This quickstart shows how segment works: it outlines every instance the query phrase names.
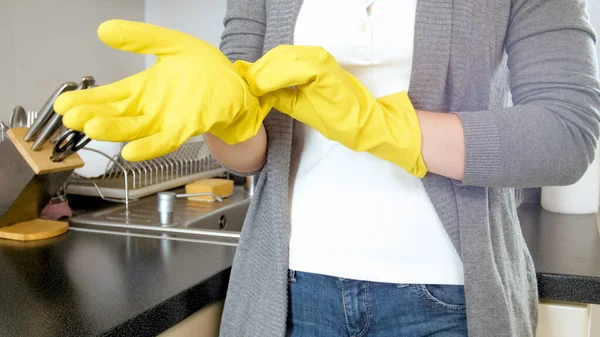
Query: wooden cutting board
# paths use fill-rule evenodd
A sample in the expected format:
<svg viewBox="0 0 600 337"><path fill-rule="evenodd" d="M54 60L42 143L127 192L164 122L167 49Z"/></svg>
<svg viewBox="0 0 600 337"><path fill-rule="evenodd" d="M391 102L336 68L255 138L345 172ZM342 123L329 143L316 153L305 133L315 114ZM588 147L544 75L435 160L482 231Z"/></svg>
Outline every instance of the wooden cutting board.
<svg viewBox="0 0 600 337"><path fill-rule="evenodd" d="M28 241L39 240L54 237L63 234L67 231L69 226L67 222L42 219L36 219L27 221L0 228L0 239L5 239L21 241Z"/></svg>

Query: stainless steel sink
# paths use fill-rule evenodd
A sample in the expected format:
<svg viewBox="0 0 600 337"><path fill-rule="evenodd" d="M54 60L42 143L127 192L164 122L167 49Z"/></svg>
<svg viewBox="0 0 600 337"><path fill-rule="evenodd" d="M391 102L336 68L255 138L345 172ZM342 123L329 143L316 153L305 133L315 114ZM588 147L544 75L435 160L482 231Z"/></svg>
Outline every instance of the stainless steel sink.
<svg viewBox="0 0 600 337"><path fill-rule="evenodd" d="M187 228L210 230L220 232L225 232L240 233L242 228L243 223L246 216L249 204L249 199L242 202L236 202L219 209L217 209L206 214L185 224ZM226 198L223 202L227 202ZM191 203L194 201L188 201Z"/></svg>
<svg viewBox="0 0 600 337"><path fill-rule="evenodd" d="M176 199L172 221L167 225L161 225L157 204L158 198L154 195L132 203L130 203L128 212L124 205L120 205L90 213L73 217L70 221L71 230L98 232L125 235L131 235L189 241L196 241L232 245L237 243L251 199L251 196L241 188L236 188L232 196L225 198L220 202L210 202L189 200L185 198Z"/></svg>

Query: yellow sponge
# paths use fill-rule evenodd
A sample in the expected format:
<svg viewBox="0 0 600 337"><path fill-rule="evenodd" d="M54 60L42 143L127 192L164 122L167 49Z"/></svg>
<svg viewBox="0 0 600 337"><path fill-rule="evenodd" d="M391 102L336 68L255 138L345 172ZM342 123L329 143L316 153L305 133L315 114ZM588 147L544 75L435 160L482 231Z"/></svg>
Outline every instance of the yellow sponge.
<svg viewBox="0 0 600 337"><path fill-rule="evenodd" d="M214 178L216 179L203 179L190 183L185 186L185 194L208 193L212 193L221 197L227 197L233 193L234 184L233 180ZM196 196L194 197L188 197L189 200L208 201L215 201L214 197L210 196Z"/></svg>

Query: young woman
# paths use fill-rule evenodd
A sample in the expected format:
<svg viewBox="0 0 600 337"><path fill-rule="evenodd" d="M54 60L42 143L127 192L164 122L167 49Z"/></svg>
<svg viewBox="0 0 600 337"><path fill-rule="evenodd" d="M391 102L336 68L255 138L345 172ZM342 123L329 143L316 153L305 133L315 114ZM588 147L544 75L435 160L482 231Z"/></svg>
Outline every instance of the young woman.
<svg viewBox="0 0 600 337"><path fill-rule="evenodd" d="M357 152L305 124L277 112L268 116L259 134L245 143L230 146L209 135L206 139L217 157L230 169L249 174L260 172L257 193L245 225L235 261L223 319L222 336L283 336L286 329L289 336L533 336L537 319L537 293L534 268L519 227L512 188L574 183L593 159L598 132L599 91L593 45L596 40L582 1L506 0L271 0L229 0L221 49L230 59L254 62L278 45L321 46L376 98L407 90L415 108L422 140L421 154L429 173L422 179L410 174L410 170L366 152ZM327 116L338 112L307 108L327 124ZM508 107L508 82L514 106ZM294 73L296 64L290 60L288 71Z"/></svg>
<svg viewBox="0 0 600 337"><path fill-rule="evenodd" d="M221 337L462 336L535 336L538 300L534 267L518 223L513 190L518 187L570 184L579 179L593 159L599 134L600 91L594 47L596 36L588 20L584 0L229 0L220 51L194 38L159 27L116 21L101 25L98 36L108 45L128 51L157 54L159 60L146 71L109 85L61 95L54 105L67 127L83 131L95 140L131 141L121 153L128 160L147 159L174 150L192 135L208 132L204 138L219 161L241 175L260 174L235 257L221 328Z"/></svg>

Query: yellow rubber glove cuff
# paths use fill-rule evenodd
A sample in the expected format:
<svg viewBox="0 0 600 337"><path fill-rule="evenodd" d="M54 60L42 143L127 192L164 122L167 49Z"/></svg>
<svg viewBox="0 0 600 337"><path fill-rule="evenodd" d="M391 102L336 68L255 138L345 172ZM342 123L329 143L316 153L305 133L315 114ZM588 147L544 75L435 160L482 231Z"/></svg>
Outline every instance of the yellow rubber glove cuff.
<svg viewBox="0 0 600 337"><path fill-rule="evenodd" d="M371 149L369 152L385 160L395 163L404 168L410 174L420 178L425 176L428 170L421 153L422 143L422 137L418 117L406 91L378 98L377 102L385 112L386 126L390 128L384 132L395 141L390 142L384 142L378 147ZM402 139L394 139L394 135L397 138L404 138L404 142Z"/></svg>

